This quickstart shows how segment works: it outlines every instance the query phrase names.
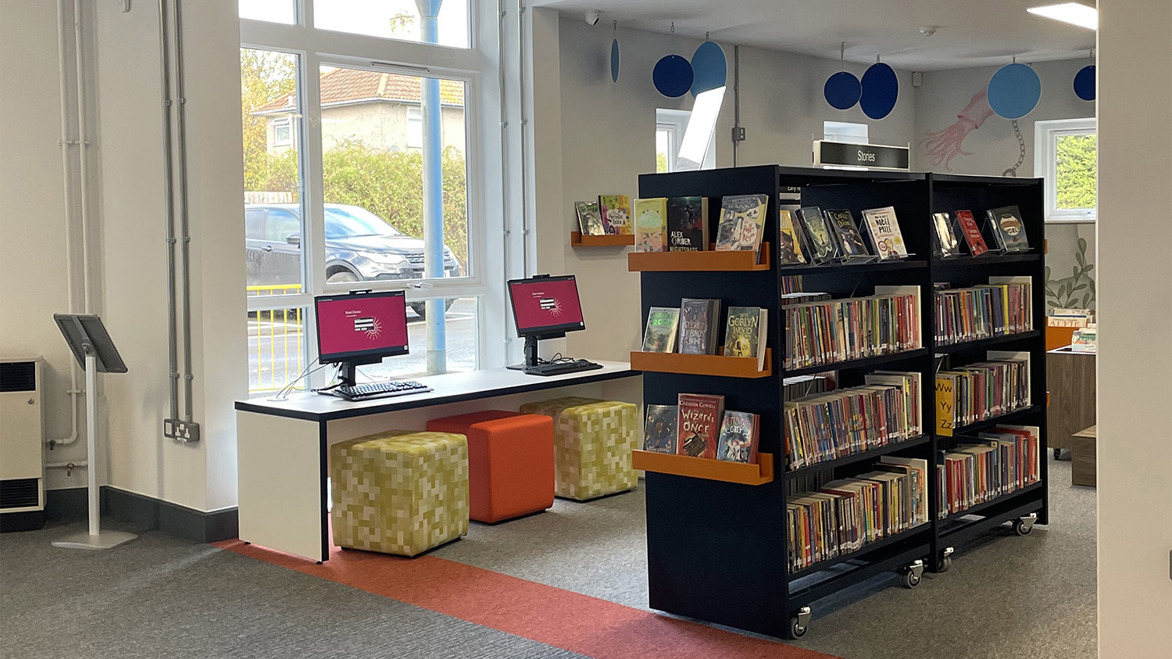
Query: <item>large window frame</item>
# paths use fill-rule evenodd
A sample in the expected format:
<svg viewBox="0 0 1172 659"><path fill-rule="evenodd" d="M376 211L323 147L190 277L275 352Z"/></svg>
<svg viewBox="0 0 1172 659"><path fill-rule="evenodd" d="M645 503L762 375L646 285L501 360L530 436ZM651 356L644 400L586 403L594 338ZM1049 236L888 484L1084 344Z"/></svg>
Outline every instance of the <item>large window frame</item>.
<svg viewBox="0 0 1172 659"><path fill-rule="evenodd" d="M1092 117L1072 119L1035 122L1034 172L1036 177L1044 179L1045 220L1048 224L1091 223L1097 222L1097 208L1085 209L1057 209L1057 143L1060 138L1071 136L1097 135L1097 120Z"/></svg>

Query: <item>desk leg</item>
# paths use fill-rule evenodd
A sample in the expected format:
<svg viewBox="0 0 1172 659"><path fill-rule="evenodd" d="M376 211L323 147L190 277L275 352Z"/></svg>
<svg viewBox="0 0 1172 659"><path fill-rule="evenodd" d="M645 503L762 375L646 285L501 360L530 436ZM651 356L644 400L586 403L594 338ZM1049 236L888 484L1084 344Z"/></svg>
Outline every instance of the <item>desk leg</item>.
<svg viewBox="0 0 1172 659"><path fill-rule="evenodd" d="M317 422L239 411L237 416L238 488L239 532L240 540L317 561L328 561L329 549L326 502L326 455L325 426Z"/></svg>

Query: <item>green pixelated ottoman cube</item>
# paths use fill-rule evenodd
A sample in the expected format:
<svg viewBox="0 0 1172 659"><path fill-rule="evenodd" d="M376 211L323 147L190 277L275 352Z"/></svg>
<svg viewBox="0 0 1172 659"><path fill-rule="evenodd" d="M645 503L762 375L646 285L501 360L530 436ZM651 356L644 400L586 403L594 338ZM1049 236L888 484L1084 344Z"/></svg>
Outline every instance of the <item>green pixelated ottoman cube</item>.
<svg viewBox="0 0 1172 659"><path fill-rule="evenodd" d="M334 543L342 547L409 556L413 556L467 534L469 522L467 441L464 435L434 432L388 431L338 443L331 446L332 520Z"/></svg>
<svg viewBox="0 0 1172 659"><path fill-rule="evenodd" d="M637 407L630 403L575 397L566 397L521 405L520 412L524 414L542 414L554 418L554 440L556 471L556 496L584 500L634 488L637 483L637 475L631 464L631 451L637 446Z"/></svg>

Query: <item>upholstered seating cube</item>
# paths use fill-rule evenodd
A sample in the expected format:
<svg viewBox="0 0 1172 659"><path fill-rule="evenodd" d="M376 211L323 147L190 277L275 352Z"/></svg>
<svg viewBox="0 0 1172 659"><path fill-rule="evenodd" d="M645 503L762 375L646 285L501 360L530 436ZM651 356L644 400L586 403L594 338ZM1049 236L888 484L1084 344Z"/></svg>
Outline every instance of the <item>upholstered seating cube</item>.
<svg viewBox="0 0 1172 659"><path fill-rule="evenodd" d="M634 488L637 483L637 475L631 464L631 451L637 446L637 407L631 403L576 397L567 397L521 405L520 412L528 414L544 414L554 419L554 447L556 467L555 493L560 497L585 500Z"/></svg>
<svg viewBox="0 0 1172 659"><path fill-rule="evenodd" d="M467 444L464 436L450 433L403 431L387 431L331 445L332 521L334 543L341 547L408 556L413 556L467 534L469 521Z"/></svg>
<svg viewBox="0 0 1172 659"><path fill-rule="evenodd" d="M469 464L469 506L471 520L493 523L545 510L552 506L554 499L554 465L553 420L548 416L527 414L498 410L490 410L430 420L427 425L429 431L463 434L467 437Z"/></svg>

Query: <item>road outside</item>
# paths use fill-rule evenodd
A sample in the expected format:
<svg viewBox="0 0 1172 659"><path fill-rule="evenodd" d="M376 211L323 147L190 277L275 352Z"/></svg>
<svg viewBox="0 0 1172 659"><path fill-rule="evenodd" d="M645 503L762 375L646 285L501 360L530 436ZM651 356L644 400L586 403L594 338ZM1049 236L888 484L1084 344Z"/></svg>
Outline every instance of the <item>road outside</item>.
<svg viewBox="0 0 1172 659"><path fill-rule="evenodd" d="M267 311L248 318L249 364L249 395L266 395L281 388L305 368L305 335L293 312L275 311L273 320ZM472 371L476 364L477 331L475 298L463 298L457 300L446 313L447 372ZM386 359L380 364L360 367L359 381L401 379L426 375L427 344L426 337L426 322L408 309L408 328L409 354ZM333 367L327 367L324 371L331 372ZM303 356L298 358L299 346Z"/></svg>

